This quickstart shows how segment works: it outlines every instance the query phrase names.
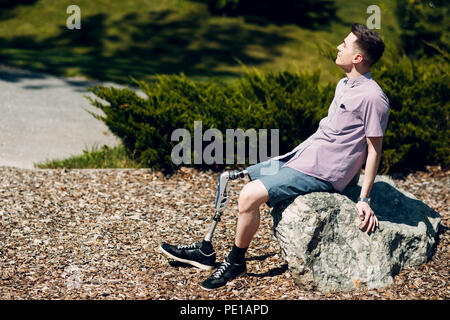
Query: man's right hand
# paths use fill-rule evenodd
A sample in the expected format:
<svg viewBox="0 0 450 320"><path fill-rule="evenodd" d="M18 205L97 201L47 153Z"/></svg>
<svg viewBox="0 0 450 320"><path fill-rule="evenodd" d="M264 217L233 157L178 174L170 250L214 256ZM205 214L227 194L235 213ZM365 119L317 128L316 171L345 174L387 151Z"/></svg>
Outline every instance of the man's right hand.
<svg viewBox="0 0 450 320"><path fill-rule="evenodd" d="M360 218L363 222L361 226L360 227L361 230L366 230L366 233L373 232L374 232L375 228L379 226L379 224L377 218L374 213L374 212L370 207L369 203L361 201L359 201L356 205Z"/></svg>

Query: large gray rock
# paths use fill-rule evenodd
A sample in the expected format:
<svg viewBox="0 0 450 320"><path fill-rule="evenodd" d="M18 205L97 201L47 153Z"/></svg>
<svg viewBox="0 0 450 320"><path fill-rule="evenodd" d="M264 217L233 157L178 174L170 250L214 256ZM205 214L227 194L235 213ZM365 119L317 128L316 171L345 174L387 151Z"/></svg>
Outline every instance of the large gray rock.
<svg viewBox="0 0 450 320"><path fill-rule="evenodd" d="M348 291L363 287L378 288L392 285L394 276L403 268L423 264L431 257L440 220L439 214L409 193L396 188L393 181L385 176L377 176L371 191L372 207L379 221L379 228L373 233L368 234L360 230L361 221L356 208L356 201L360 193L363 177L362 175L357 185L349 187L342 193L315 192L286 201L274 207L271 212L274 220L274 232L281 245L282 254L289 266L289 271L297 284L308 289L316 288L323 292Z"/></svg>

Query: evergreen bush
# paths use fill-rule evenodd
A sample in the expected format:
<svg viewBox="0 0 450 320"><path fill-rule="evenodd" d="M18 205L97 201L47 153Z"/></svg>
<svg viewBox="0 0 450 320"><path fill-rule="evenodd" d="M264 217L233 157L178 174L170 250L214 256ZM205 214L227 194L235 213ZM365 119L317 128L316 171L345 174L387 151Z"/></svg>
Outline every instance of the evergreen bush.
<svg viewBox="0 0 450 320"><path fill-rule="evenodd" d="M394 50L389 50L374 69L374 76L389 99L390 107L389 122L383 144L382 170L385 172L421 169L426 165L440 165L444 167L449 167L449 129L448 125L450 84L449 79L449 65L448 56L436 56L432 58L424 58L417 60L412 59Z"/></svg>
<svg viewBox="0 0 450 320"><path fill-rule="evenodd" d="M202 121L203 132L210 128L217 128L225 135L226 129L279 129L279 154L290 151L317 130L319 120L325 117L333 96L336 83L319 84L320 72L294 72L262 73L255 69L251 70L244 67L246 71L244 76L233 82L225 82L218 79L212 79L206 82L193 82L183 74L175 75L160 75L154 83L135 81L147 97L143 98L128 88L119 89L100 86L91 90L100 100L90 99L93 105L104 111L104 116L93 115L104 122L122 141L129 155L144 166L171 171L178 167L172 163L171 152L178 141L170 141L173 131L180 128L188 129L194 139L194 121ZM449 165L449 130L448 125L449 97L449 70L448 55L418 60L414 60L391 49L372 70L372 75L381 86L390 100L390 117L383 144L383 154L380 169L383 173L422 168L426 165L440 165L447 169ZM207 167L218 168L218 166L202 164Z"/></svg>
<svg viewBox="0 0 450 320"><path fill-rule="evenodd" d="M102 110L105 115L101 116L91 113L96 118L105 122L112 132L119 137L133 159L147 166L172 171L177 167L172 164L171 152L177 141L171 142L172 131L180 128L188 129L194 139L194 121L202 121L203 131L210 128L217 128L225 135L226 129L256 129L279 129L280 153L286 152L305 139L316 130L319 120L324 116L333 97L334 89L331 85L321 86L319 82L319 70L312 73L297 73L285 72L264 74L246 69L246 75L238 81L227 83L218 79L197 83L190 80L183 74L175 75L160 75L155 83L136 81L140 89L146 94L147 98L139 97L134 90L100 86L90 90L103 101L90 99L92 104Z"/></svg>
<svg viewBox="0 0 450 320"><path fill-rule="evenodd" d="M398 0L396 6L396 13L401 29L401 39L403 48L408 55L416 57L431 56L437 52L430 46L426 43L431 43L448 51L450 48L450 41L449 34L450 24L448 12L450 7L450 2L442 0Z"/></svg>

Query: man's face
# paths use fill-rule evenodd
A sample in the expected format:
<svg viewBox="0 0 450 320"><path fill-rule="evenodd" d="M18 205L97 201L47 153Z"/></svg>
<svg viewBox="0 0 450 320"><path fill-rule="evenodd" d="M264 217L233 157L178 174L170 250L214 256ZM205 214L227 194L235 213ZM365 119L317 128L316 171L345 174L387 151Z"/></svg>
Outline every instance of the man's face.
<svg viewBox="0 0 450 320"><path fill-rule="evenodd" d="M353 64L358 62L357 56L361 54L358 53L358 48L355 42L358 38L351 32L337 48L339 50L336 58L335 63L339 66L344 68L349 67L351 68Z"/></svg>

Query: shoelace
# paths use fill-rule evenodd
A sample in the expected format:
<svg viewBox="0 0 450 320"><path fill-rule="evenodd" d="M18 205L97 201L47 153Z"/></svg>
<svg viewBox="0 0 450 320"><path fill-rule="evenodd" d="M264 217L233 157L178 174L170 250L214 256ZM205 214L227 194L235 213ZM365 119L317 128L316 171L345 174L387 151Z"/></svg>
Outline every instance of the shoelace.
<svg viewBox="0 0 450 320"><path fill-rule="evenodd" d="M196 248L197 244L195 242L194 244L186 245L177 246L178 249L192 249Z"/></svg>
<svg viewBox="0 0 450 320"><path fill-rule="evenodd" d="M222 276L222 275L226 270L228 268L231 266L231 263L224 261L215 272L214 271L213 277L217 279L218 278Z"/></svg>

